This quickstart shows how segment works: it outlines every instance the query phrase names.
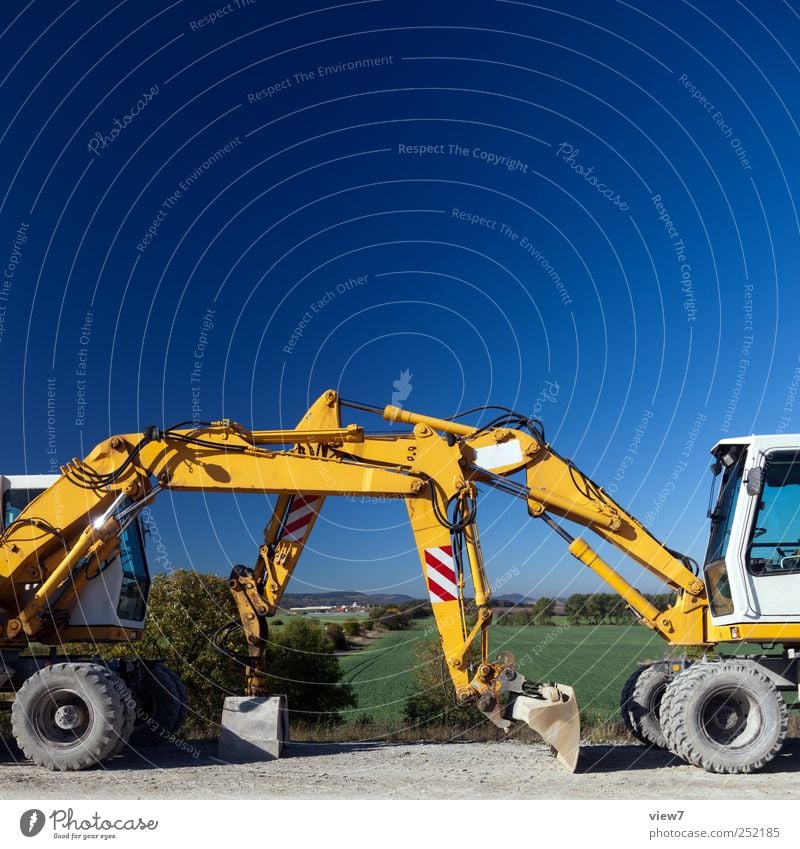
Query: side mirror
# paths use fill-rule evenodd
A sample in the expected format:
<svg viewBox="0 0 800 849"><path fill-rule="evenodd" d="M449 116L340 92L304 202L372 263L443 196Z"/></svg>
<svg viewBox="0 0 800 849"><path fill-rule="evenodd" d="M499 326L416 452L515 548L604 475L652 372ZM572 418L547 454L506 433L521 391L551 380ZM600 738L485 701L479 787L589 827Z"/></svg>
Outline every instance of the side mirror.
<svg viewBox="0 0 800 849"><path fill-rule="evenodd" d="M760 494L763 488L765 477L765 470L760 467L756 467L749 470L745 477L746 488L747 494L752 496Z"/></svg>

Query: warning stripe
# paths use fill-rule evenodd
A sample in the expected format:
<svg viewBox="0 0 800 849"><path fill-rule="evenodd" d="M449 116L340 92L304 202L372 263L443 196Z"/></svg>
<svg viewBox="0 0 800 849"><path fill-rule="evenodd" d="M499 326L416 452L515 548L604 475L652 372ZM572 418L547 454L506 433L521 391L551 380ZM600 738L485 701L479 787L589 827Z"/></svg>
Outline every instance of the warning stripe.
<svg viewBox="0 0 800 849"><path fill-rule="evenodd" d="M313 503L312 505L303 505L294 510L289 513L285 527L285 531L292 532L303 527L309 523L311 517L315 512Z"/></svg>
<svg viewBox="0 0 800 849"><path fill-rule="evenodd" d="M456 576L453 562L451 545L447 545L436 548L429 548L424 551L427 581L430 599L432 603L457 600Z"/></svg>
<svg viewBox="0 0 800 849"><path fill-rule="evenodd" d="M282 539L290 541L302 541L310 524L317 513L322 499L318 496L294 496L290 505L283 531Z"/></svg>

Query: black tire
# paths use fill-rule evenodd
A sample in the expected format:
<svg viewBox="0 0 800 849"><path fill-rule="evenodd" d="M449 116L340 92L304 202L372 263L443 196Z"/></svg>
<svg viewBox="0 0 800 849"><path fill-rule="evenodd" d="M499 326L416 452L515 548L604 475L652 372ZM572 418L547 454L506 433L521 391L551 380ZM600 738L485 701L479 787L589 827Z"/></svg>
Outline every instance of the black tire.
<svg viewBox="0 0 800 849"><path fill-rule="evenodd" d="M27 679L17 694L12 707L12 731L18 745L25 755L36 764L55 770L80 770L97 765L115 752L126 731L126 713L125 700L130 697L124 684L104 666L88 663L60 663L41 669Z"/></svg>
<svg viewBox="0 0 800 849"><path fill-rule="evenodd" d="M169 667L162 665L161 667L174 681L178 699L179 709L179 715L174 727L170 730L174 733L180 729L186 720L188 713L188 698L186 686L178 673Z"/></svg>
<svg viewBox="0 0 800 849"><path fill-rule="evenodd" d="M665 738L671 750L685 761L713 773L750 773L760 769L776 756L787 734L788 712L784 699L771 680L753 664L746 661L724 660L696 664L675 677L664 694L661 709L661 720Z"/></svg>
<svg viewBox="0 0 800 849"><path fill-rule="evenodd" d="M117 743L112 752L112 756L120 753L128 743L133 732L136 718L136 703L130 690L124 680L112 670L105 668L107 679L111 686L115 688L122 698L123 706L123 720Z"/></svg>
<svg viewBox="0 0 800 849"><path fill-rule="evenodd" d="M671 679L668 662L660 662L641 667L630 676L623 689L620 702L621 716L626 727L641 743L659 748L666 748L667 744L661 727L660 712L662 698Z"/></svg>
<svg viewBox="0 0 800 849"><path fill-rule="evenodd" d="M135 748L157 745L168 741L170 736L175 732L185 716L186 691L177 675L162 664L157 664L142 670L140 685L132 692L137 706L133 732L130 738L131 747Z"/></svg>

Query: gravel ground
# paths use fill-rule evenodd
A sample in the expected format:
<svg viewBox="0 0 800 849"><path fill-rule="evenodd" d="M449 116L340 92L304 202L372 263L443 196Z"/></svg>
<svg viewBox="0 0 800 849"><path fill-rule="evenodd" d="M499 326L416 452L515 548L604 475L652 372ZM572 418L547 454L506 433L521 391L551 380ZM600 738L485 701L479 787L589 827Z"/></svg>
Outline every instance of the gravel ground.
<svg viewBox="0 0 800 849"><path fill-rule="evenodd" d="M780 756L761 773L745 776L713 775L686 765L665 752L628 745L584 745L577 773L569 775L550 755L544 746L509 741L504 743L290 744L279 761L239 764L218 761L214 744L202 743L192 753L172 747L145 749L138 755L119 756L101 768L74 773L54 773L18 760L14 753L0 751L0 798L121 799L273 798L482 799L595 799L682 799L800 798L800 740L789 740Z"/></svg>

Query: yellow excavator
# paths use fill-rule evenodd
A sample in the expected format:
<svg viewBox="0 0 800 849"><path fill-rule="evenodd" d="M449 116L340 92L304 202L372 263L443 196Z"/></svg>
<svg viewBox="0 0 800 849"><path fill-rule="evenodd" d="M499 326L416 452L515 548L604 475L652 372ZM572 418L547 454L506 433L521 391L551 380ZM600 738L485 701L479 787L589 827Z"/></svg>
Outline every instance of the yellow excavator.
<svg viewBox="0 0 800 849"><path fill-rule="evenodd" d="M749 772L761 768L779 752L787 731L787 707L781 691L797 691L800 608L800 436L758 436L729 440L715 446L713 472L719 490L710 513L711 533L703 569L663 544L591 479L547 444L541 422L504 407L481 407L445 419L347 401L331 389L320 396L293 430L249 430L232 421L192 422L111 437L54 476L2 476L4 526L0 542L0 690L13 694L12 729L19 746L32 761L53 769L78 770L104 761L129 742L144 743L149 728L141 719L158 714L161 728L173 732L185 714L185 691L176 675L164 665L134 658L115 661L58 656L57 647L68 641L136 643L144 629L149 583L140 514L163 491L270 493L278 496L253 568L235 566L229 581L248 647L246 694L263 697L268 618L275 613L326 497L361 495L404 498L450 676L461 704L473 706L501 729L521 720L538 732L570 770L577 766L580 734L574 690L562 683L526 681L509 654L489 658L490 594L476 523L478 487L490 487L525 501L529 516L540 519L566 541L569 551L619 593L639 619L675 647L699 646L709 652L694 661L682 654L635 670L622 693L622 715L631 732L648 744L667 747L688 762L714 772ZM674 604L661 611L558 519L586 527L664 582L674 593ZM350 408L412 427L367 433L361 425L342 425L342 410ZM482 426L463 423L464 417L489 410L496 416ZM52 647L49 656L24 651L33 643ZM744 643L766 647L761 653L740 654ZM468 599L478 613L474 625L468 625ZM471 647L478 646L481 660L471 661Z"/></svg>

